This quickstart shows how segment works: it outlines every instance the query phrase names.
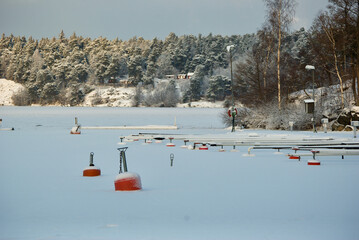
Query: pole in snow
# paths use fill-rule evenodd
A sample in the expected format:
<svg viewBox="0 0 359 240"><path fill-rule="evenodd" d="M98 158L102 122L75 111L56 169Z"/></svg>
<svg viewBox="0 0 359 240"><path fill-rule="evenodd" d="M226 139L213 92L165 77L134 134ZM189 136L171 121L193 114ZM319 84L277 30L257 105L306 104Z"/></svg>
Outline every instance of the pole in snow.
<svg viewBox="0 0 359 240"><path fill-rule="evenodd" d="M230 58L230 64L231 86L231 92L232 108L232 112L234 112L235 106L234 101L233 84L233 76L232 59L232 54L231 49L235 47L235 45L231 45L227 46L227 51L229 52ZM235 132L235 114L232 114L232 128L231 132Z"/></svg>
<svg viewBox="0 0 359 240"><path fill-rule="evenodd" d="M172 153L170 154L171 168L173 166L174 154Z"/></svg>

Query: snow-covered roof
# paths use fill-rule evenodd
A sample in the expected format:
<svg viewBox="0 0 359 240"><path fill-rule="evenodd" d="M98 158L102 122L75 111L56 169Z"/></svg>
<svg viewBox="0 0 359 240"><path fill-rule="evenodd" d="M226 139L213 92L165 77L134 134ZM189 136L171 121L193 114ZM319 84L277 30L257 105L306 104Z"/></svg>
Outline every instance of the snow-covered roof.
<svg viewBox="0 0 359 240"><path fill-rule="evenodd" d="M305 99L304 102L307 103L313 103L316 102L312 99Z"/></svg>

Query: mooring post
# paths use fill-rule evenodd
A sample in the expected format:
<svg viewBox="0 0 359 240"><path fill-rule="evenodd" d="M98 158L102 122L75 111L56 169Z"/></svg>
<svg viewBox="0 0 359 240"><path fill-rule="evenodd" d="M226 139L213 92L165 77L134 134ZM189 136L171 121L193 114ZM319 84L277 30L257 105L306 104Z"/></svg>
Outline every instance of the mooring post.
<svg viewBox="0 0 359 240"><path fill-rule="evenodd" d="M170 154L171 168L173 166L174 154L172 153Z"/></svg>
<svg viewBox="0 0 359 240"><path fill-rule="evenodd" d="M92 152L91 151L90 156L89 166L94 166L93 159L94 153Z"/></svg>
<svg viewBox="0 0 359 240"><path fill-rule="evenodd" d="M118 149L120 152L120 168L119 173L122 173L122 166L123 164L123 168L124 172L127 172L127 164L125 152L126 151L128 147L121 147L123 148L118 148Z"/></svg>
<svg viewBox="0 0 359 240"><path fill-rule="evenodd" d="M354 138L356 138L356 132L357 128L359 125L359 121L351 121L351 126L353 126L353 130Z"/></svg>

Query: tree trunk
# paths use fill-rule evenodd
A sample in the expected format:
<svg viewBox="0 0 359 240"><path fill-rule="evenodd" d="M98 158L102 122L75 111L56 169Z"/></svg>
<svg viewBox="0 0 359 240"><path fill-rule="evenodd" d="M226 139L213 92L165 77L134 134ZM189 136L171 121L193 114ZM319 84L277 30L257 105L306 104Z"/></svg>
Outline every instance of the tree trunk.
<svg viewBox="0 0 359 240"><path fill-rule="evenodd" d="M266 80L267 75L267 71L269 64L269 60L270 54L272 50L271 46L272 44L273 38L271 38L271 40L269 44L267 49L267 53L266 57L264 70L263 75L263 86L264 98L265 102L267 98L267 78Z"/></svg>
<svg viewBox="0 0 359 240"><path fill-rule="evenodd" d="M338 65L337 55L335 51L335 44L332 45L334 45L333 48L333 52L335 64L335 68L337 76L340 82L341 99L341 106L343 110L344 108L344 94L343 81L340 74L339 70Z"/></svg>
<svg viewBox="0 0 359 240"><path fill-rule="evenodd" d="M356 64L354 62L354 58L353 56L351 61L352 71L352 88L355 104L356 105L358 105L358 95L356 87L357 75L357 69L358 69Z"/></svg>
<svg viewBox="0 0 359 240"><path fill-rule="evenodd" d="M356 105L359 106L359 78L358 80L359 74L359 15L357 12L356 27L356 39L357 43L356 50L357 51L356 58L356 82L357 84L356 89L354 85L354 91L358 92L357 93ZM357 7L359 10L359 0L357 0Z"/></svg>
<svg viewBox="0 0 359 240"><path fill-rule="evenodd" d="M277 58L277 70L278 88L278 109L281 110L281 90L280 73L280 52L281 42L281 11L279 8L278 19L278 41ZM281 0L280 3L281 5Z"/></svg>
<svg viewBox="0 0 359 240"><path fill-rule="evenodd" d="M322 22L323 26L323 30L324 30L332 46L332 52L334 59L334 65L337 76L340 82L341 100L341 106L344 110L344 96L343 81L339 71L337 55L336 50L336 42L334 36L333 29L330 23L328 22Z"/></svg>

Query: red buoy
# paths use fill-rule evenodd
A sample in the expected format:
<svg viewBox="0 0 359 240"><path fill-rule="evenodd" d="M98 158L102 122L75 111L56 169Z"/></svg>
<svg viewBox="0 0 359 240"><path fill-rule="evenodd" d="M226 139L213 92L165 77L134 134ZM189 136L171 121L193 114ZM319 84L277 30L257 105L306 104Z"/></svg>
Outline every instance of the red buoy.
<svg viewBox="0 0 359 240"><path fill-rule="evenodd" d="M173 141L171 140L175 139L173 137L169 137L170 143L167 143L166 146L169 147L175 147L175 144L171 142Z"/></svg>
<svg viewBox="0 0 359 240"><path fill-rule="evenodd" d="M100 176L101 174L101 170L98 168L94 166L90 166L86 168L83 171L83 176L89 177Z"/></svg>
<svg viewBox="0 0 359 240"><path fill-rule="evenodd" d="M299 160L300 158L300 156L289 155L289 159L294 159Z"/></svg>
<svg viewBox="0 0 359 240"><path fill-rule="evenodd" d="M321 165L320 162L321 161L316 160L312 159L314 160L308 160L308 165Z"/></svg>
<svg viewBox="0 0 359 240"><path fill-rule="evenodd" d="M117 175L114 182L116 192L117 191L130 191L141 190L142 188L141 180L139 175L135 173L125 172Z"/></svg>
<svg viewBox="0 0 359 240"><path fill-rule="evenodd" d="M203 144L200 148L199 146L199 150L208 150L208 146L205 144Z"/></svg>
<svg viewBox="0 0 359 240"><path fill-rule="evenodd" d="M101 175L101 170L99 168L95 167L94 163L93 162L94 153L92 151L90 154L90 163L88 167L83 170L83 176L90 177L98 176Z"/></svg>
<svg viewBox="0 0 359 240"><path fill-rule="evenodd" d="M70 132L70 134L81 134L80 127L81 126L76 126L72 128Z"/></svg>

